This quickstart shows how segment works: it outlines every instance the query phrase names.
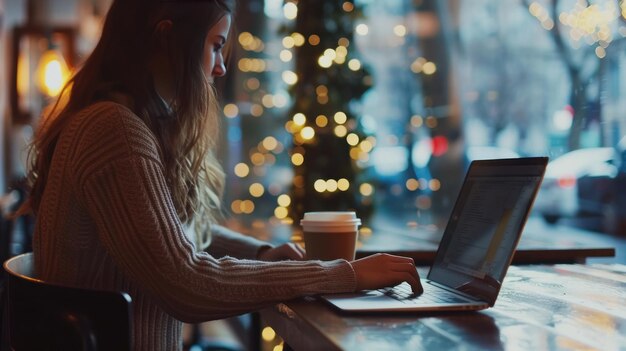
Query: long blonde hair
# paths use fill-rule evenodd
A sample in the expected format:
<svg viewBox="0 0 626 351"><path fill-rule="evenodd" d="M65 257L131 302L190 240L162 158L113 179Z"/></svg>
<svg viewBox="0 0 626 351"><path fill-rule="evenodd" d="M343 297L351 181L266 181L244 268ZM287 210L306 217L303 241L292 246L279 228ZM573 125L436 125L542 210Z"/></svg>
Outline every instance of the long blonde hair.
<svg viewBox="0 0 626 351"><path fill-rule="evenodd" d="M197 245L199 249L206 248L210 239L209 225L220 215L224 181L224 173L214 153L217 146L219 133L219 111L217 94L207 81L201 68L206 34L224 15L232 15L234 6L226 0L114 0L104 24L102 36L93 52L66 86L61 96L67 96L67 102L55 106L38 129L30 148L28 177L31 188L29 199L19 212L37 212L45 189L52 158L60 133L77 112L95 102L111 99L112 94L122 94L132 98L132 109L147 125L159 141L166 179L180 220L184 223L195 223ZM167 52L175 83L175 105L167 107L156 92L148 64L157 52ZM171 30L164 33L155 29L161 20L170 20L173 24Z"/></svg>

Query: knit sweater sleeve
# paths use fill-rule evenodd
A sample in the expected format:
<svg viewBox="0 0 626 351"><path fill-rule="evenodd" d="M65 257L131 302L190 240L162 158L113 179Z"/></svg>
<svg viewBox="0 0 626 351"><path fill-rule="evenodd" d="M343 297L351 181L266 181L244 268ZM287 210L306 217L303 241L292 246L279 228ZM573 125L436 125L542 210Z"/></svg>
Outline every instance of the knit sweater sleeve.
<svg viewBox="0 0 626 351"><path fill-rule="evenodd" d="M355 272L347 261L294 261L266 262L237 259L227 256L218 259L205 252L197 252L184 233L167 187L155 140L145 125L129 111L119 107L109 111L107 118L99 117L84 128L91 137L82 142L73 165L82 201L96 224L100 241L122 273L148 294L152 295L169 314L182 321L191 322L220 318L257 309L276 302L310 294L354 291L356 286Z"/></svg>

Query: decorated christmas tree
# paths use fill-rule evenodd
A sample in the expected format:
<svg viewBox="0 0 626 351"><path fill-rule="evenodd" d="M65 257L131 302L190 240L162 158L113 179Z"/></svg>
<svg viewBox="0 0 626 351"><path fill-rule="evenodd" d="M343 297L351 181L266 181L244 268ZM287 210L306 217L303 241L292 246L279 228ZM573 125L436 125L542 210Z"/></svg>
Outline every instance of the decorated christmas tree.
<svg viewBox="0 0 626 351"><path fill-rule="evenodd" d="M370 197L373 187L365 181L363 167L375 142L374 137L367 137L363 132L353 106L371 84L371 78L354 54L356 50L352 41L355 23L360 15L359 9L350 1L321 0L302 0L285 3L285 9L293 12L297 18L283 29L296 43L294 73L298 83L293 84L290 91L294 103L289 115L288 130L293 135L293 144L290 152L294 173L291 195L290 217L297 221L305 211L334 210L356 210L361 217L366 217L371 213L372 205Z"/></svg>

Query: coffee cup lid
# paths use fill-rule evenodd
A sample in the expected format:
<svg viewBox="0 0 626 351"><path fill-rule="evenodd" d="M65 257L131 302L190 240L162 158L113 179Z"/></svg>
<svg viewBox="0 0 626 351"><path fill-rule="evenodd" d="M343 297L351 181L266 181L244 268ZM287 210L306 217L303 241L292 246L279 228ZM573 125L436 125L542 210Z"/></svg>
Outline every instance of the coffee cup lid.
<svg viewBox="0 0 626 351"><path fill-rule="evenodd" d="M326 224L331 225L343 224L356 225L361 225L361 220L356 217L356 213L351 211L322 211L320 212L306 212L303 218L300 223L302 225L309 225L322 226Z"/></svg>

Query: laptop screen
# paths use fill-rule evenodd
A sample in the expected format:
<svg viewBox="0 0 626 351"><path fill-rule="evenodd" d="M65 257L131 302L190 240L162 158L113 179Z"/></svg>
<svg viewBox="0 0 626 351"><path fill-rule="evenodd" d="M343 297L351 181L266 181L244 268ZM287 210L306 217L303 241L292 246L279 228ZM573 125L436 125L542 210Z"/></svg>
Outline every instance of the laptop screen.
<svg viewBox="0 0 626 351"><path fill-rule="evenodd" d="M545 170L547 157L498 160L485 160L472 162L442 238L435 260L427 276L431 280L478 297L493 305L513 255Z"/></svg>

